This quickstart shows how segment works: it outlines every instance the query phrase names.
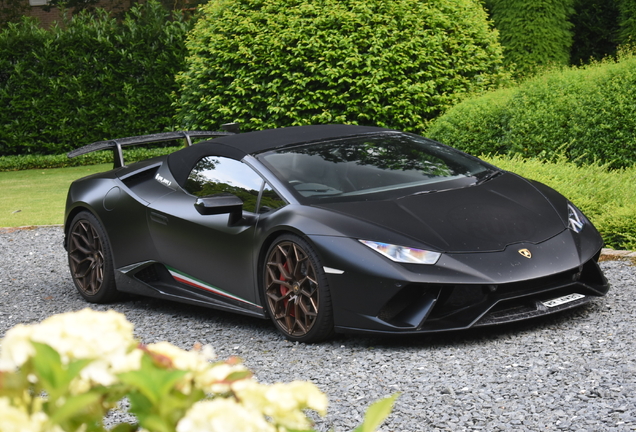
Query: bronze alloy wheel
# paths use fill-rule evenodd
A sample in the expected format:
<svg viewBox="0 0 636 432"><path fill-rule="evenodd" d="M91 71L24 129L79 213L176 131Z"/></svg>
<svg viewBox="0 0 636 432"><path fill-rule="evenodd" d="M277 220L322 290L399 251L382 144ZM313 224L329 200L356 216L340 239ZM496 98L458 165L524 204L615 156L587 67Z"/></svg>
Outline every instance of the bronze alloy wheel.
<svg viewBox="0 0 636 432"><path fill-rule="evenodd" d="M89 301L101 303L114 300L118 294L114 286L112 263L108 242L101 226L95 217L91 214L83 212L74 217L68 236L68 255L70 271L74 282L81 295Z"/></svg>
<svg viewBox="0 0 636 432"><path fill-rule="evenodd" d="M103 283L104 271L104 257L102 243L98 234L93 226L87 220L80 220L74 226L69 239L69 255L71 272L73 277L76 281L79 289L87 295L95 295L100 289Z"/></svg>
<svg viewBox="0 0 636 432"><path fill-rule="evenodd" d="M331 305L324 275L318 265L318 259L308 245L303 245L303 240L290 235L282 238L269 249L265 266L264 282L267 308L273 320L286 337L292 340L307 342L316 341L324 338L332 333Z"/></svg>

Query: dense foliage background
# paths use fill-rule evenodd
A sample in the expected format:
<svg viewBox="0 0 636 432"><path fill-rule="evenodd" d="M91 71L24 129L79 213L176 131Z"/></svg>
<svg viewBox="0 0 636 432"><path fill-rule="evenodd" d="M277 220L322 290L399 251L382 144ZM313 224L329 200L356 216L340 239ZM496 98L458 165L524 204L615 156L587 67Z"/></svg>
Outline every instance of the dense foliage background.
<svg viewBox="0 0 636 432"><path fill-rule="evenodd" d="M636 0L537 0L533 1L513 0L483 0L484 5L500 35L500 40L503 46L506 67L513 68L516 78L526 78L542 71L547 67L585 64L615 55L619 46L632 45L636 42Z"/></svg>
<svg viewBox="0 0 636 432"><path fill-rule="evenodd" d="M184 129L217 129L222 122L239 121L246 130L306 124L347 123L384 126L410 131L421 131L429 121L459 101L466 93L493 88L503 79L501 48L481 6L473 0L327 0L229 0L210 2L202 8L202 15L188 38L189 55L186 70L178 76L179 96L177 103L177 120Z"/></svg>
<svg viewBox="0 0 636 432"><path fill-rule="evenodd" d="M68 161L62 153L94 141L174 129L217 129L222 122L240 121L244 130L302 124L351 123L378 125L419 132L477 155L488 153L495 164L554 186L582 207L603 234L608 246L636 248L636 210L633 189L636 151L636 57L617 54L630 51L636 42L636 0L212 0L188 22L167 9L181 9L206 0L161 0L134 7L123 19L114 8L78 14L47 32L28 19L11 25L28 9L22 0L0 0L0 170L39 168L111 161L110 152L95 153ZM174 150L138 148L127 150L127 162ZM63 1L68 6L91 10L94 0ZM185 37L197 19L201 18L189 35L187 51Z"/></svg>
<svg viewBox="0 0 636 432"><path fill-rule="evenodd" d="M174 75L183 67L185 47L183 41L190 26L153 0L143 5L134 7L122 21L114 20L102 10L93 15L85 13L77 15L62 26L57 26L48 31L39 28L35 22L26 19L17 24L10 24L0 32L0 144L0 155L27 154L58 154L95 141L160 131L171 126L174 112L169 95L176 89Z"/></svg>
<svg viewBox="0 0 636 432"><path fill-rule="evenodd" d="M608 61L587 66L580 69L556 70L526 81L520 85L468 100L454 107L434 122L426 135L473 154L489 153L508 154L519 154L525 157L538 156L549 159L561 154L579 163L603 162L614 168L636 165L636 72L636 57L628 55L620 61Z"/></svg>
<svg viewBox="0 0 636 432"><path fill-rule="evenodd" d="M570 65L570 49L572 45L573 35L572 30L573 24L568 20L574 11L573 7L574 0L538 0L534 1L520 0L489 0L490 12L495 25L500 33L500 41L504 48L505 64L510 67L515 67L518 75L524 76L533 75L539 68L549 65Z"/></svg>

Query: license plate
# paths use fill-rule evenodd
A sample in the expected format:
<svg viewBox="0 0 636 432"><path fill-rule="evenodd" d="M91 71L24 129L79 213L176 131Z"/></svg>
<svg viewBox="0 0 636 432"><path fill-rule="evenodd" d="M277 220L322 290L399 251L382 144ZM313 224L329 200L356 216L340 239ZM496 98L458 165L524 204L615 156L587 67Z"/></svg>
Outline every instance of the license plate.
<svg viewBox="0 0 636 432"><path fill-rule="evenodd" d="M542 302L545 306L550 308L554 307L574 301L585 297L584 295L576 293L575 293L568 295Z"/></svg>

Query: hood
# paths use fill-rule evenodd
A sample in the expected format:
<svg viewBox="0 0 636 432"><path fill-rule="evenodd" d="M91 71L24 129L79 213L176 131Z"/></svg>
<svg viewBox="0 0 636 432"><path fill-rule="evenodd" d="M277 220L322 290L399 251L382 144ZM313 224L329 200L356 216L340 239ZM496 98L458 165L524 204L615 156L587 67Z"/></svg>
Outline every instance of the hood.
<svg viewBox="0 0 636 432"><path fill-rule="evenodd" d="M415 195L384 201L367 201L321 204L317 206L375 224L404 235L444 252L476 252L501 251L508 245L521 242L538 243L555 236L566 228L562 220L550 202L529 182L513 174L506 173L480 185L426 194ZM380 237L368 240L383 241Z"/></svg>

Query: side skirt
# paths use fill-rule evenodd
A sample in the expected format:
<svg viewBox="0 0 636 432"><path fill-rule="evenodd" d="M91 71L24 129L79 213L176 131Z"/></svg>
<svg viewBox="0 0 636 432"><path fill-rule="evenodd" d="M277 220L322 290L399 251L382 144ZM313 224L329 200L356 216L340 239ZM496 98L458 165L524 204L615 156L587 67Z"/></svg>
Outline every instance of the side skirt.
<svg viewBox="0 0 636 432"><path fill-rule="evenodd" d="M265 319L267 318L263 307L247 301L197 279L191 277L175 269L169 268L160 263L153 261L146 261L119 268L115 272L116 286L119 291L146 296L165 299L242 314Z"/></svg>

